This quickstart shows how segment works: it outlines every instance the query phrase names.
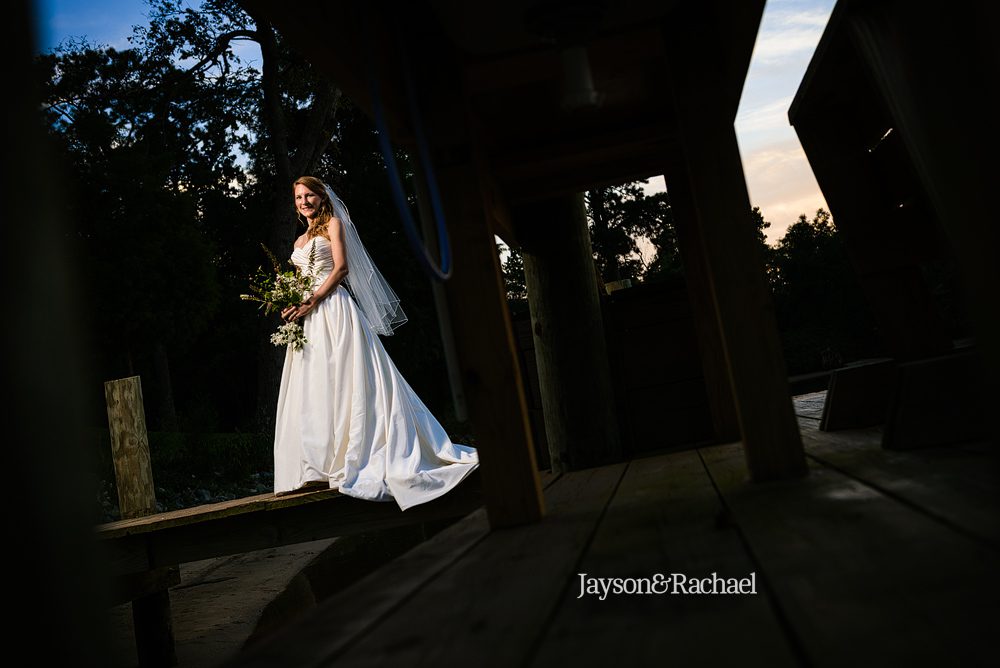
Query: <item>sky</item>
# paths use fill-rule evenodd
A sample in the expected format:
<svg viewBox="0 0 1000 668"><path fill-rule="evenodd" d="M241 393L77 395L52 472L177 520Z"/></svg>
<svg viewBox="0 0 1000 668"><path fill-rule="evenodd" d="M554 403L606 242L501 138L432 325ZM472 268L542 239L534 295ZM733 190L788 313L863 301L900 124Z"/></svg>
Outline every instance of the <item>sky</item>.
<svg viewBox="0 0 1000 668"><path fill-rule="evenodd" d="M751 203L760 207L765 219L771 222L767 240L773 244L801 214L813 215L818 208L828 208L793 129L788 123L787 111L834 5L834 0L767 0L736 120L736 127ZM89 41L126 49L133 24L146 24L148 8L143 0L36 0L38 42L43 50L49 50L70 37L87 37ZM651 180L651 189L663 189L663 179Z"/></svg>

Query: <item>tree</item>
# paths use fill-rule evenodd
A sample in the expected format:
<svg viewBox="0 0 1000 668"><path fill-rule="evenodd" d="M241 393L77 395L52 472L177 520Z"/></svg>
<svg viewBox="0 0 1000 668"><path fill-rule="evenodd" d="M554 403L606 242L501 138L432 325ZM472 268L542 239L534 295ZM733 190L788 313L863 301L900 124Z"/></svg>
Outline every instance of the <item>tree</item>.
<svg viewBox="0 0 1000 668"><path fill-rule="evenodd" d="M585 196L591 232L591 240L597 265L604 281L618 281L624 278L641 279L647 275L648 268L643 261L638 243L640 237L652 241L660 261L651 263L656 266L658 271L670 266L669 258L672 235L672 217L666 193L647 195L642 186L648 182L644 180L591 190ZM677 248L674 241L672 247Z"/></svg>
<svg viewBox="0 0 1000 668"><path fill-rule="evenodd" d="M250 103L255 113L246 113L242 120L248 132L241 146L253 161L251 169L259 198L270 211L262 237L270 249L289 248L296 235L296 220L293 209L288 204L292 181L300 175L313 173L334 137L337 110L341 96L339 89L317 74L308 61L288 49L267 19L247 14L234 0L205 0L198 10L183 7L181 0L151 0L151 26L137 31L145 53L155 53L169 60L197 59L196 63L170 82L215 78L223 81L232 77L236 64L242 86L233 97ZM258 428L268 432L273 426L273 415L283 354L267 342L265 334L277 324L277 315L261 324L258 369L258 398L256 416ZM242 66L231 45L238 40L252 40L259 44L261 52L261 70Z"/></svg>
<svg viewBox="0 0 1000 668"><path fill-rule="evenodd" d="M592 191L587 198L591 210L592 236L596 260L606 280L619 280L621 276L648 281L683 274L683 264L678 244L676 227L668 191L647 195L642 187L646 180ZM752 207L752 217L766 266L770 265L770 248L766 242L765 231L771 224L764 220L759 207ZM654 257L647 263L643 264L639 248L640 239L646 239L654 248Z"/></svg>
<svg viewBox="0 0 1000 668"><path fill-rule="evenodd" d="M507 299L512 315L520 315L527 312L528 304L528 299L524 266L521 252L517 249L513 249L502 243L498 243L497 248L501 258L501 266L505 284Z"/></svg>
<svg viewBox="0 0 1000 668"><path fill-rule="evenodd" d="M270 26L256 23L234 1L210 0L194 11L173 0L152 2L149 25L135 27L131 49L116 50L75 41L37 59L35 72L46 94L42 120L64 157L75 202L73 242L88 277L81 297L91 307L98 370L106 378L142 372L148 407L163 406L151 416L151 427L173 426L169 397L179 395L180 426L213 429L222 420L226 425L267 431L273 416L282 351L268 344L272 324L261 322L253 308L238 300L254 267L267 261L259 245L263 241L281 257L296 233L291 197L291 175L311 171L331 182L348 203L368 249L402 299L409 318L406 337L393 337L385 342L404 374L429 404L446 395L435 312L423 278L402 237L390 199L373 124L316 73L308 62L287 48ZM241 61L232 47L247 39L269 43L261 70ZM407 171L407 157L400 152L396 160Z"/></svg>
<svg viewBox="0 0 1000 668"><path fill-rule="evenodd" d="M69 170L68 181L78 206L69 213L78 227L72 240L85 274L85 289L104 352L118 358L119 373L133 373L140 359L151 358L156 390L151 393L158 408L153 421L167 427L177 426L168 351L183 355L212 317L219 296L212 261L213 249L199 216L204 197L238 175L234 157L218 150L218 136L238 122L237 113L219 113L206 123L203 111L229 96L223 88L183 77L173 63L157 54L79 44L38 58L35 65L43 85L43 119ZM174 80L169 97L151 82Z"/></svg>
<svg viewBox="0 0 1000 668"><path fill-rule="evenodd" d="M868 309L860 284L848 258L843 241L837 232L830 213L820 208L810 221L804 214L789 228L772 251L770 273L777 317L790 373L800 373L839 366L846 361L873 354L879 346L875 333L874 321Z"/></svg>

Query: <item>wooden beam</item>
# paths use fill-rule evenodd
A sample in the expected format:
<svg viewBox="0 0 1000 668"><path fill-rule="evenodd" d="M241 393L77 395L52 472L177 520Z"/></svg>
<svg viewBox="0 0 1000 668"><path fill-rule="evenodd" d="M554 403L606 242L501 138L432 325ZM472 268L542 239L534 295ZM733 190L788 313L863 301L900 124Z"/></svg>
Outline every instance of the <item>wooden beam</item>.
<svg viewBox="0 0 1000 668"><path fill-rule="evenodd" d="M537 49L507 52L494 57L477 59L463 65L463 79L466 90L473 96L490 93L508 94L514 89L534 84L560 85L563 73L559 51L554 46L547 49ZM646 24L599 36L587 43L587 49L591 67L597 73L603 71L621 76L631 74L646 61L662 59L663 49L660 32L647 22ZM595 76L595 83L601 83L601 77Z"/></svg>
<svg viewBox="0 0 1000 668"><path fill-rule="evenodd" d="M441 281L430 279L429 282L434 302L442 345L455 418L462 423L468 419L466 404L455 344L454 332L447 304L444 286ZM414 189L424 242L434 260L440 262L440 241L427 178L420 160L414 160L412 164Z"/></svg>
<svg viewBox="0 0 1000 668"><path fill-rule="evenodd" d="M128 603L154 592L164 591L181 583L179 567L175 566L141 571L126 574L114 579L109 594L108 604L112 606Z"/></svg>
<svg viewBox="0 0 1000 668"><path fill-rule="evenodd" d="M681 128L688 171L688 181L696 208L701 240L723 339L731 384L750 472L756 481L805 475L806 469L801 441L788 389L787 374L769 291L766 281L734 130L720 123L713 127L696 114L684 116Z"/></svg>
<svg viewBox="0 0 1000 668"><path fill-rule="evenodd" d="M571 138L549 139L526 146L498 146L489 155L497 177L512 206L553 196L581 192L605 185L620 183L661 174L665 156L676 153L678 144L672 130L660 123L634 124L624 127L595 129Z"/></svg>
<svg viewBox="0 0 1000 668"><path fill-rule="evenodd" d="M332 489L277 497L269 493L243 499L159 514L145 518L102 525L96 532L109 573L120 575L211 558L339 536L369 532L466 515L483 504L478 469L447 495L401 512L395 504L374 503L341 495Z"/></svg>
<svg viewBox="0 0 1000 668"><path fill-rule="evenodd" d="M739 441L741 436L738 416L734 401L718 314L701 237L701 229L687 179L676 171L665 176L671 208L673 212L679 249L683 263L685 283L688 293L697 335L705 385L716 438L721 442Z"/></svg>
<svg viewBox="0 0 1000 668"><path fill-rule="evenodd" d="M483 479L483 494L491 524L494 528L533 522L541 518L544 511L525 394L494 234L500 226L493 222L493 216L502 215L503 207L487 200L483 188L483 168L474 163L436 167L453 255L453 274L445 286L469 413L475 432Z"/></svg>
<svg viewBox="0 0 1000 668"><path fill-rule="evenodd" d="M558 472L594 466L620 460L621 447L595 267L582 192L549 199L515 211L516 224L521 245L546 434L552 471Z"/></svg>
<svg viewBox="0 0 1000 668"><path fill-rule="evenodd" d="M735 119L766 0L745 0L734 3L721 0L675 2L674 11L660 24L664 48L664 62L671 72L688 78L687 84L675 78L671 85L671 91L676 101L677 95L687 96L690 84L712 90L711 106L701 108L707 113L720 116L731 122ZM696 105L705 102L689 96L687 101Z"/></svg>
<svg viewBox="0 0 1000 668"><path fill-rule="evenodd" d="M735 76L734 59L715 53L713 45L701 43L683 24L671 23L664 26L668 48L667 75L673 91L686 180L697 215L701 241L721 331L747 462L753 480L758 481L806 475L807 469L798 427L788 389L787 373L755 229L733 122L735 111L728 87L704 73L715 68L723 79ZM719 17L701 16L707 22Z"/></svg>

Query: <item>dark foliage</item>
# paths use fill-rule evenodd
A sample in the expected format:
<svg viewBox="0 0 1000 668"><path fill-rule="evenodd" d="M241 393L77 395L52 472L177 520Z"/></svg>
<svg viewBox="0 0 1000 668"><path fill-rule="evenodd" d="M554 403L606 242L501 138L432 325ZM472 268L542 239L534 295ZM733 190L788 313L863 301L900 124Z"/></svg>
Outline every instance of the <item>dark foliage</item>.
<svg viewBox="0 0 1000 668"><path fill-rule="evenodd" d="M585 196L591 235L591 241L597 265L603 280L607 282L625 279L641 280L662 272L669 273L679 269L669 201L665 191L647 195L643 187L648 183L644 180L591 190ZM640 245L641 240L654 247L656 254L648 267L643 260Z"/></svg>
<svg viewBox="0 0 1000 668"><path fill-rule="evenodd" d="M786 232L774 249L768 249L768 272L774 299L777 319L789 372L794 374L838 367L846 362L877 355L881 346L858 279L852 268L841 236L837 234L831 215L820 208L811 221L803 214Z"/></svg>

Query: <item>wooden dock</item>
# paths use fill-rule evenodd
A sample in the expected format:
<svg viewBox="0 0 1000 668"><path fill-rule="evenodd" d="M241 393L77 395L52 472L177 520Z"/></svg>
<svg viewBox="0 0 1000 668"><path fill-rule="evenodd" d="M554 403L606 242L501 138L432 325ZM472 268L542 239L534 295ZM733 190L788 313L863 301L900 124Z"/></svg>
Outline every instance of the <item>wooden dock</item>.
<svg viewBox="0 0 1000 668"><path fill-rule="evenodd" d="M808 477L790 481L751 483L739 443L649 457L565 474L549 481L544 493L549 514L539 524L491 531L481 508L233 659L231 666L481 665L486 666L614 665L892 665L906 660L922 665L980 665L991 650L1000 604L999 452L988 443L971 443L906 452L881 450L879 429L818 432L822 393L796 400L810 467ZM600 578L652 578L655 574L756 579L756 595L708 594L580 595L581 573Z"/></svg>

